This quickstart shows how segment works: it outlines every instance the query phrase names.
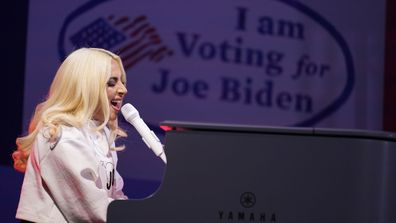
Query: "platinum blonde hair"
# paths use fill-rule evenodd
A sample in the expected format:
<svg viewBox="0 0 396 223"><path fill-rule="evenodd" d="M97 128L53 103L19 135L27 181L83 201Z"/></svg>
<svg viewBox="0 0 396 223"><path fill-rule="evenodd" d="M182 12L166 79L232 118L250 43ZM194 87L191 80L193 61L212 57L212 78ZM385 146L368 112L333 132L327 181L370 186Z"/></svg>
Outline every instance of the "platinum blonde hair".
<svg viewBox="0 0 396 223"><path fill-rule="evenodd" d="M118 128L118 122L109 122L110 109L106 90L107 86L107 82L110 76L112 59L116 61L120 67L122 81L126 84L126 75L120 57L109 51L98 48L81 48L71 53L59 67L53 80L47 97L45 101L37 105L33 116L29 125L29 131L28 135L17 138L16 142L17 146L17 150L13 152L14 168L19 171L24 172L26 168L26 163L31 151L31 147L39 131L45 126L47 130L45 135L51 141L56 141L60 130L61 125L77 127L81 127L90 120L92 120L94 115L98 113L103 114L103 121L97 128L98 131L108 125L111 131L110 144L114 141L117 135L126 136L125 132ZM118 150L124 149L122 148L112 148Z"/></svg>

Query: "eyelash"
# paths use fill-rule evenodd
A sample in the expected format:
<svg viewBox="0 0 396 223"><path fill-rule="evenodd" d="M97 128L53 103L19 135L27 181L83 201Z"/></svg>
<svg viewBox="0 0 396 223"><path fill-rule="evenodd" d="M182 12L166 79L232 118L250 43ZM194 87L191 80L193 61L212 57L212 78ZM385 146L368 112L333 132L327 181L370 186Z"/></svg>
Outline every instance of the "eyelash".
<svg viewBox="0 0 396 223"><path fill-rule="evenodd" d="M110 87L114 87L116 84L117 83L113 80L109 80L107 83L107 86Z"/></svg>
<svg viewBox="0 0 396 223"><path fill-rule="evenodd" d="M107 82L107 86L110 87L114 87L116 85L117 81L113 79L111 79ZM122 83L125 87L125 83L122 82Z"/></svg>

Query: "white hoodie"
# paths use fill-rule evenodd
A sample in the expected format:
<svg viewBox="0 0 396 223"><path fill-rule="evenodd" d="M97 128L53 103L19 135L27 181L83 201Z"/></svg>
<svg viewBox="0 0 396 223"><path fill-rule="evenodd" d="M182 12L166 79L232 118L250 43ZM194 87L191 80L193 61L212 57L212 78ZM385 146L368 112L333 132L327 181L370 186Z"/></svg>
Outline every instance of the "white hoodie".
<svg viewBox="0 0 396 223"><path fill-rule="evenodd" d="M44 130L40 131L33 146L29 157L22 187L20 199L16 215L16 218L36 222L105 222L108 204L115 199L128 199L122 192L123 184L123 180L116 170L117 160L117 154L113 151L109 151L108 139L109 131L106 127L102 133L92 131L93 123L92 121L83 128L70 127L62 126L60 139L55 143L51 143L44 135Z"/></svg>

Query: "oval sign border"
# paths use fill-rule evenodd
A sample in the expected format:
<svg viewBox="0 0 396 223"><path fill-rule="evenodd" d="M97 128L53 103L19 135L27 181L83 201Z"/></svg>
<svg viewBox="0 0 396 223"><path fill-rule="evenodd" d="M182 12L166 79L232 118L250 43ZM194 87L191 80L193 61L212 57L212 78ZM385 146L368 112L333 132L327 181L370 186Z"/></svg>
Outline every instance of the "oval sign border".
<svg viewBox="0 0 396 223"><path fill-rule="evenodd" d="M275 0L293 8L308 16L329 32L329 33L340 47L345 58L347 74L347 81L341 94L336 99L323 109L309 118L291 125L291 126L304 127L313 126L336 111L346 102L353 90L355 82L355 72L352 55L346 42L342 36L331 23L310 8L299 2L294 0ZM67 28L72 21L85 12L95 7L100 4L112 0L93 0L84 4L69 14L62 25L58 39L58 52L60 60L62 61L66 58L65 43L65 36Z"/></svg>
<svg viewBox="0 0 396 223"><path fill-rule="evenodd" d="M347 75L347 79L346 84L340 96L339 96L332 102L326 107L319 112L315 114L310 118L292 125L294 126L303 127L307 127L312 126L319 122L333 113L337 110L344 104L351 94L354 87L355 79L355 71L353 62L352 55L346 42L340 33L336 29L333 25L317 13L308 7L297 1L291 0L276 0L296 9L297 10L311 18L324 28L333 37L340 47L344 55L346 64Z"/></svg>

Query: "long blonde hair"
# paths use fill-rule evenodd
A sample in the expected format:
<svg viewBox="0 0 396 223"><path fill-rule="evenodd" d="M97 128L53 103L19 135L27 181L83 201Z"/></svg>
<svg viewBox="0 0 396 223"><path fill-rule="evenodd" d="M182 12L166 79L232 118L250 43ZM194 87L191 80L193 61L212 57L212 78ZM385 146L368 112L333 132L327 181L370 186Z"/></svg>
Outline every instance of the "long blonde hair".
<svg viewBox="0 0 396 223"><path fill-rule="evenodd" d="M35 112L29 126L29 131L28 135L16 139L17 149L12 156L14 160L14 168L19 171L25 172L27 160L30 154L32 144L35 140L38 133L42 127L48 128L47 136L50 141L55 141L59 135L60 125L81 127L89 121L98 112L103 113L104 120L95 130L102 130L107 124L110 128L112 133L111 141L114 141L116 135L126 136L125 132L118 128L118 122L109 122L110 109L106 90L106 84L110 75L111 69L111 61L115 60L119 65L122 73L121 78L124 83L126 83L126 75L120 57L107 50L96 48L81 48L71 53L60 66L53 80L46 100L36 106Z"/></svg>

